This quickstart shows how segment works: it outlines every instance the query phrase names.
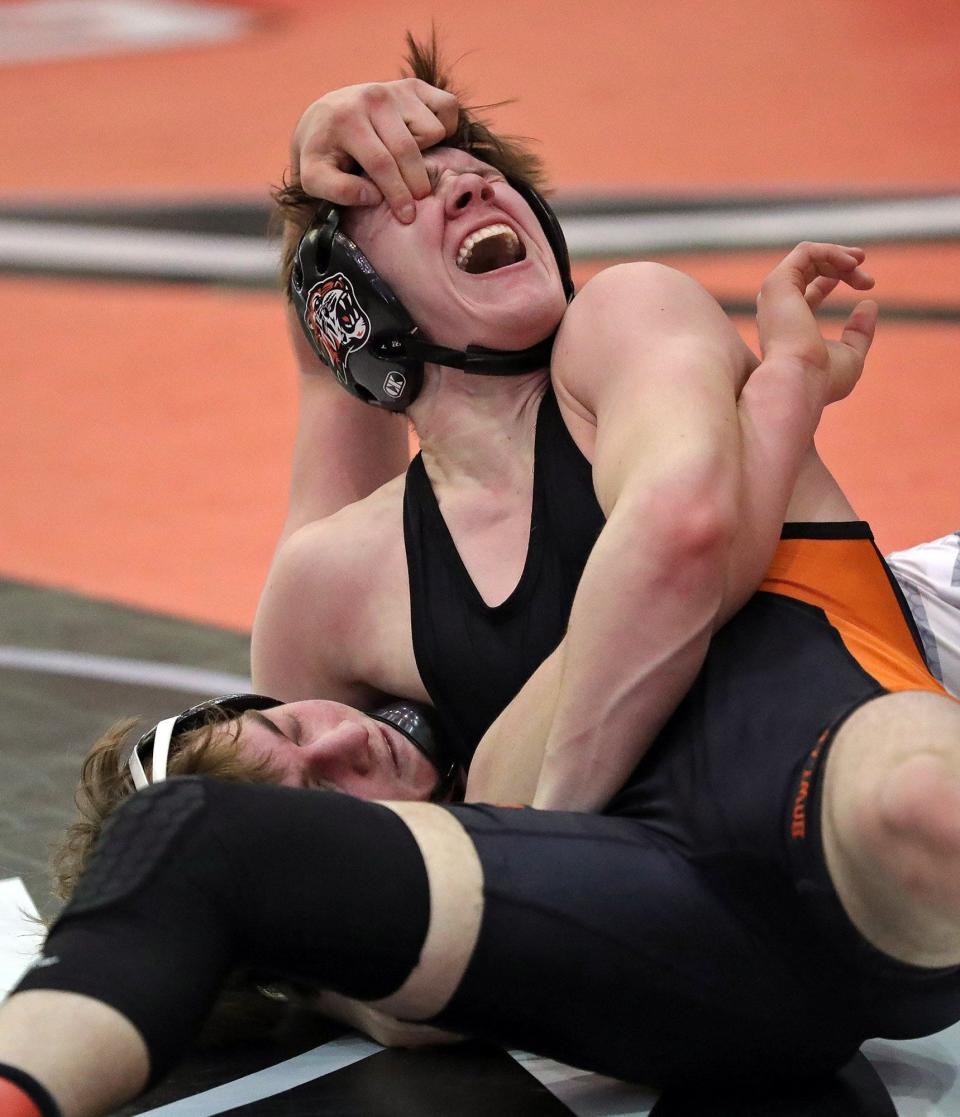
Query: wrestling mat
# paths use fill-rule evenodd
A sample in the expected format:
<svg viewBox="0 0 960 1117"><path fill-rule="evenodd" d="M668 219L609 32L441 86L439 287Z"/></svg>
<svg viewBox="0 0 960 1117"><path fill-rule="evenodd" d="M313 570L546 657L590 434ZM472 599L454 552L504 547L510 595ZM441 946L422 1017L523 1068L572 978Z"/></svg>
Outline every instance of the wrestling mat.
<svg viewBox="0 0 960 1117"><path fill-rule="evenodd" d="M708 1097L664 1096L526 1054L473 1045L420 1051L388 1050L315 1017L295 1012L268 1032L238 1031L225 1046L194 1052L163 1084L119 1113L168 1117L208 1117L228 1111L253 1117L307 1117L316 1114L373 1117L561 1117L907 1117L955 1117L960 1110L960 1025L934 1037L908 1043L874 1041L833 1083L773 1097L728 1097L720 1081ZM205 696L244 686L247 639L239 634L8 581L0 583L0 707L4 712L4 746L0 754L0 956L0 993L14 984L38 945L37 926L29 918L37 909L47 918L54 913L46 869L49 839L70 821L72 792L80 759L98 733L115 718L137 713L152 722Z"/></svg>

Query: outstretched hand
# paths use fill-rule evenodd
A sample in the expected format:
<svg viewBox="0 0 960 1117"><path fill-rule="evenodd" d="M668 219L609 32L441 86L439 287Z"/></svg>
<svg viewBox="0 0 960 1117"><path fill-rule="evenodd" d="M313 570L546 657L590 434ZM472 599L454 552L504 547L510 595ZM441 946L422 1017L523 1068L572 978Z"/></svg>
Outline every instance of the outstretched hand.
<svg viewBox="0 0 960 1117"><path fill-rule="evenodd" d="M329 93L312 104L302 115L292 136L291 165L305 192L343 206L376 205L384 199L401 222L413 221L416 209L415 200L427 196L431 189L421 152L437 144L456 130L460 103L454 95L413 77L393 81L349 86ZM369 178L353 173L358 164Z"/></svg>
<svg viewBox="0 0 960 1117"><path fill-rule="evenodd" d="M805 371L818 370L823 374L826 402L834 402L846 397L857 383L874 336L878 313L877 305L872 299L859 302L846 320L839 341L823 338L814 313L840 282L858 291L870 290L876 281L860 267L867 256L861 248L803 241L764 280L757 303L757 319L764 362L772 358L797 362Z"/></svg>

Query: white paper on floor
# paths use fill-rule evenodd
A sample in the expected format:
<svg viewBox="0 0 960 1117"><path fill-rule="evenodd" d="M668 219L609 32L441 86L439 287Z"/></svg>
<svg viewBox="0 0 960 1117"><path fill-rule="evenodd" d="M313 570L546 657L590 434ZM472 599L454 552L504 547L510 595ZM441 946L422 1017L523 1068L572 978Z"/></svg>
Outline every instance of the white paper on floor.
<svg viewBox="0 0 960 1117"><path fill-rule="evenodd" d="M0 879L0 997L6 996L39 953L42 940L42 926L34 921L39 914L21 878Z"/></svg>

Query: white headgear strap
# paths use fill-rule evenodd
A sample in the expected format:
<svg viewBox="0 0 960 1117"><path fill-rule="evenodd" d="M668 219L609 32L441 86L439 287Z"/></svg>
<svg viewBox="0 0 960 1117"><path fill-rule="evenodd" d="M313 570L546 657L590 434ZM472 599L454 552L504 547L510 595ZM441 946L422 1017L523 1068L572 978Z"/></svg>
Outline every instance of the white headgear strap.
<svg viewBox="0 0 960 1117"><path fill-rule="evenodd" d="M180 715L161 720L154 732L154 742L152 754L152 779L147 776L139 756L137 748L130 754L129 766L135 789L140 790L157 783L163 782L166 778L170 743L176 723L180 720Z"/></svg>

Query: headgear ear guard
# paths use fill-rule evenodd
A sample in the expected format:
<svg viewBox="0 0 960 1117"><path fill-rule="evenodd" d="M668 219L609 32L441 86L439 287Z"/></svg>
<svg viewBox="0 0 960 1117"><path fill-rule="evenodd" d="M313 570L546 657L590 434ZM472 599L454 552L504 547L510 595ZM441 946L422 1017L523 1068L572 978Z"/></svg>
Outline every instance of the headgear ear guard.
<svg viewBox="0 0 960 1117"><path fill-rule="evenodd" d="M422 384L425 361L484 375L513 375L547 366L556 330L540 342L524 350L496 350L471 344L463 351L426 342L404 306L351 239L340 230L341 210L333 205L323 220L318 219L305 233L296 251L291 280L291 295L303 331L317 354L333 371L346 390L366 402L393 411L402 411L416 398ZM537 218L554 253L568 303L574 292L567 247L560 224L546 200L526 182L507 180L525 200Z"/></svg>
<svg viewBox="0 0 960 1117"><path fill-rule="evenodd" d="M211 711L220 710L230 718L237 717L250 710L266 710L283 704L279 699L251 693L237 693L204 701L175 716L163 720L139 738L129 757L128 765L135 788L139 790L166 780L170 746L173 736L199 728L206 724ZM384 705L368 713L369 717L392 726L405 735L436 769L439 777L438 794L448 792L454 785L458 771L458 764L444 745L436 731L432 711L421 703L400 700ZM146 775L144 762L152 762L151 776Z"/></svg>
<svg viewBox="0 0 960 1117"><path fill-rule="evenodd" d="M367 716L393 726L407 737L414 745L436 768L440 779L434 798L450 792L456 784L460 769L459 762L444 745L439 735L434 713L429 707L417 702L400 700L367 712Z"/></svg>

